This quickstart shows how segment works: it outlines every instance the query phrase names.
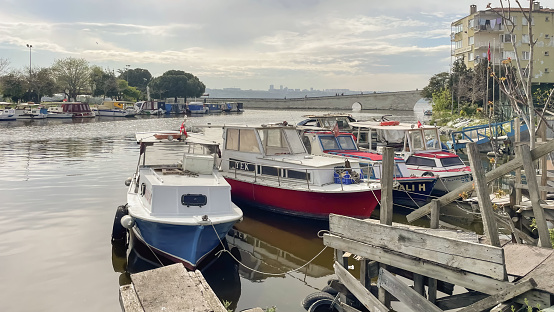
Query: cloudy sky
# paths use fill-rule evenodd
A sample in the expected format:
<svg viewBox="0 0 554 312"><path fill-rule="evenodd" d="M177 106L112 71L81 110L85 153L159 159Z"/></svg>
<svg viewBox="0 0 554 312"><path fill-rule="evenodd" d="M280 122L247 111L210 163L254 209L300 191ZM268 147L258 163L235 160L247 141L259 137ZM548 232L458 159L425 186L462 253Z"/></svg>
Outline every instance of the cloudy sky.
<svg viewBox="0 0 554 312"><path fill-rule="evenodd" d="M396 0L392 1L358 0L152 0L0 0L0 58L8 59L12 69L29 69L29 51L25 44L32 44L32 67L48 67L57 59L69 57L85 58L89 63L111 69L146 68L156 77L168 69L178 69L194 74L210 88L238 87L244 89L267 90L271 84L303 89L328 89L341 88L366 91L390 91L411 90L424 87L432 75L449 69L450 60L450 22L468 15L470 4L476 4L479 10L486 8L487 1ZM553 8L554 0L541 1L542 6Z"/></svg>

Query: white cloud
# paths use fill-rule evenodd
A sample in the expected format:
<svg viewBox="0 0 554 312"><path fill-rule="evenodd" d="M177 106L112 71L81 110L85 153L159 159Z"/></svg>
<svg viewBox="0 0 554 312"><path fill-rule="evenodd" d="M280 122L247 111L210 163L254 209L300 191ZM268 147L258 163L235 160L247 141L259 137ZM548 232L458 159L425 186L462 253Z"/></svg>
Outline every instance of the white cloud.
<svg viewBox="0 0 554 312"><path fill-rule="evenodd" d="M148 69L154 76L170 69L181 69L196 75L212 89L232 86L247 89L267 89L268 85L278 82L293 88L349 88L353 90L371 90L377 84L376 90L404 90L424 86L432 75L448 68L450 56L450 23L469 12L470 1L444 2L429 1L397 1L378 4L364 0L346 0L339 3L329 0L296 1L292 0L240 0L186 1L160 0L156 2L137 0L132 4L119 0L55 0L47 3L28 0L19 0L4 6L0 16L0 55L11 60L12 67L21 68L28 66L28 43L33 45L33 66L49 66L57 59L68 57L83 57L91 63L108 68L123 68L125 64Z"/></svg>

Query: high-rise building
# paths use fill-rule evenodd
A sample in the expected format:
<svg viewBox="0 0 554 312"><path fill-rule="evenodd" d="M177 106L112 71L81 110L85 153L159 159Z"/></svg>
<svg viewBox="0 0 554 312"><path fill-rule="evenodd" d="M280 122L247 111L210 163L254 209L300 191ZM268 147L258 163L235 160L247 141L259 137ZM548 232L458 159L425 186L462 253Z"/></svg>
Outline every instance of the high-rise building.
<svg viewBox="0 0 554 312"><path fill-rule="evenodd" d="M528 8L523 8L523 12L518 8L504 8L504 17L510 20L503 21L502 8L489 8L485 10L478 11L476 5L470 5L470 15L451 23L451 52L455 60L462 59L468 68L473 68L480 62L486 62L489 58L492 65L497 65L509 58L515 61L516 57L514 48L516 44L518 53L517 57L520 61L522 68L526 67L530 59L528 21L523 15L528 13ZM539 2L534 2L532 9L532 30L533 38L536 42L534 49L533 83L554 83L554 39L554 10L541 7ZM513 22L513 34L509 31Z"/></svg>

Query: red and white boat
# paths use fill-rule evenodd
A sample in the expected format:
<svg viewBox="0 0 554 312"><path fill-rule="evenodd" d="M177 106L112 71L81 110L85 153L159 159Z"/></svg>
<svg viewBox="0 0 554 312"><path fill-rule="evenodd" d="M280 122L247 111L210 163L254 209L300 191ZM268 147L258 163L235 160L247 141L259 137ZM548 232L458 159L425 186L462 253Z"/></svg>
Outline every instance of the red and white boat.
<svg viewBox="0 0 554 312"><path fill-rule="evenodd" d="M55 111L50 112L56 113L67 114L71 114L73 118L91 118L95 117L95 114L87 103L75 102L65 102Z"/></svg>
<svg viewBox="0 0 554 312"><path fill-rule="evenodd" d="M331 157L309 155L295 127L278 125L263 125L258 127L242 126L224 126L221 170L223 175L231 186L233 201L252 205L264 209L286 214L318 219L326 219L330 213L357 217L368 218L379 203L381 195L381 187L379 183L361 179L361 169L358 161Z"/></svg>
<svg viewBox="0 0 554 312"><path fill-rule="evenodd" d="M379 152L385 146L394 147L397 155L405 159L407 168L414 176L437 176L439 179L434 188L433 193L439 195L450 192L465 183L473 180L471 170L460 158L457 154L450 152L440 139L439 127L427 125L400 123L396 121L384 121L380 122L368 121L350 123L354 129L353 133L357 138L357 145L366 149Z"/></svg>

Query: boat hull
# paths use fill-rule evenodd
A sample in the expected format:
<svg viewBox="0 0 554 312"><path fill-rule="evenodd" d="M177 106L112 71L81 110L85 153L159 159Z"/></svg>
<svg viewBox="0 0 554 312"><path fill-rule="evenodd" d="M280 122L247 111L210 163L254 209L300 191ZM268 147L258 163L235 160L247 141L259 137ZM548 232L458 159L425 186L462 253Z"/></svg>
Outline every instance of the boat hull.
<svg viewBox="0 0 554 312"><path fill-rule="evenodd" d="M202 261L215 249L219 246L224 239L227 233L232 227L236 220L228 222L213 225L208 224L200 225L180 225L149 221L135 217L135 225L132 229L133 234L141 242L147 246L154 252L174 262L182 262L188 270L195 270Z"/></svg>
<svg viewBox="0 0 554 312"><path fill-rule="evenodd" d="M471 173L464 173L464 174L440 176L434 188L433 193L435 195L441 195L441 196L454 190L466 183L471 182L473 178Z"/></svg>
<svg viewBox="0 0 554 312"><path fill-rule="evenodd" d="M280 213L316 219L327 219L330 213L356 217L369 218L378 204L378 198L380 201L381 190L371 190L356 192L324 192L287 189L263 185L241 181L231 178L225 178L231 186L231 194L234 202L241 202L264 209Z"/></svg>
<svg viewBox="0 0 554 312"><path fill-rule="evenodd" d="M393 191L393 204L401 208L408 207L420 207L428 203L433 190L436 186L438 179L415 179L412 178L408 179L397 179L398 185L395 185Z"/></svg>

